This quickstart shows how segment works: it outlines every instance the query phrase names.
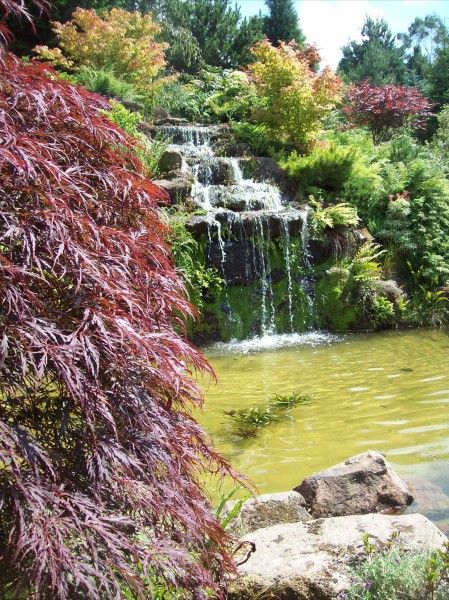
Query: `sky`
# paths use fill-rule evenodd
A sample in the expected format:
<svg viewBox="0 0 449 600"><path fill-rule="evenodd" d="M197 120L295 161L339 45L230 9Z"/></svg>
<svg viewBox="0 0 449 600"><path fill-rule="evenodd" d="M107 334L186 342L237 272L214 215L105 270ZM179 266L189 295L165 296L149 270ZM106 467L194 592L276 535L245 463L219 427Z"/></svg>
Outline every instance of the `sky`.
<svg viewBox="0 0 449 600"><path fill-rule="evenodd" d="M306 36L308 42L316 44L320 51L322 58L322 66L328 65L335 69L341 57L341 47L351 39L360 39L360 31L366 16L381 17L385 19L394 33L405 32L416 16L424 17L428 14L437 14L449 25L449 1L445 0L295 0L294 4L298 13L301 27ZM254 15L265 12L265 0L235 0L241 9L242 15L247 16Z"/></svg>

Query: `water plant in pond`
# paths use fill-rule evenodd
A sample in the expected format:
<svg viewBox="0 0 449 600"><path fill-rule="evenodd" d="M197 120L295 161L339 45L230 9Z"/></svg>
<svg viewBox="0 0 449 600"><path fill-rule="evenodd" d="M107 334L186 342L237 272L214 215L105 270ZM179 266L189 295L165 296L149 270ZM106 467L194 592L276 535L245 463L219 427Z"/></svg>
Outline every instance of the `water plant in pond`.
<svg viewBox="0 0 449 600"><path fill-rule="evenodd" d="M309 404L310 397L307 395L296 393L286 394L287 395L275 394L266 406L260 406L237 410L225 411L225 414L231 418L235 426L235 432L242 437L255 437L260 429L266 427L279 420L285 412L292 408L301 404Z"/></svg>
<svg viewBox="0 0 449 600"><path fill-rule="evenodd" d="M285 395L275 394L273 397L270 404L274 408L278 410L287 410L296 406L306 404L310 404L310 396L305 394L293 393Z"/></svg>

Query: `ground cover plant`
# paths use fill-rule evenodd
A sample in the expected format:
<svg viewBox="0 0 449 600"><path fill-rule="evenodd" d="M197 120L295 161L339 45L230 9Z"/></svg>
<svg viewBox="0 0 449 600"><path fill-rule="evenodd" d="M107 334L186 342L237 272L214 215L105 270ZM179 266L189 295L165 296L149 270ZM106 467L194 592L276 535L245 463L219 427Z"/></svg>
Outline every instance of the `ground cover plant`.
<svg viewBox="0 0 449 600"><path fill-rule="evenodd" d="M146 597L157 581L189 598L222 593L217 575L233 569L227 540L202 491L198 478L203 470L228 471L226 463L212 450L188 409L201 402L199 391L189 375L193 369L208 369L204 359L182 336L186 316L193 314L165 242L167 231L156 208L165 195L145 177L143 168L135 153L136 142L103 115L110 107L104 99L60 79L51 69L39 63L23 64L2 46L0 50L0 127L6 141L0 152L0 405L0 591L3 597L64 598ZM24 6L11 0L1 0L2 14L23 14ZM3 36L8 33L2 20L0 28Z"/></svg>
<svg viewBox="0 0 449 600"><path fill-rule="evenodd" d="M365 535L364 543L366 555L362 561L353 568L353 583L349 591L341 595L344 600L396 600L445 600L449 595L449 561L448 548L425 553L409 552L400 545L400 538L397 536L384 545L374 543Z"/></svg>

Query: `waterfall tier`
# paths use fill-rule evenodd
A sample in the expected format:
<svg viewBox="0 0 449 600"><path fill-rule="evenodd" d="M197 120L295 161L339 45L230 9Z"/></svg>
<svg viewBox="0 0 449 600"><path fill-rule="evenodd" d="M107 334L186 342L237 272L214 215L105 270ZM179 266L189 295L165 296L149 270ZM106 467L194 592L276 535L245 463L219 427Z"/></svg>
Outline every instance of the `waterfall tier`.
<svg viewBox="0 0 449 600"><path fill-rule="evenodd" d="M201 328L206 337L218 329L220 339L241 339L253 336L304 331L312 324L312 296L307 271L310 266L308 247L308 211L306 207L293 207L269 173L264 177L264 169L247 159L215 156L214 142L219 132L218 127L165 126L158 129L162 134L171 138L170 151L180 153L193 178L191 199L201 213L192 215L186 226L198 241L204 252L204 260L207 266L215 268L224 282L220 298L213 298L203 311Z"/></svg>

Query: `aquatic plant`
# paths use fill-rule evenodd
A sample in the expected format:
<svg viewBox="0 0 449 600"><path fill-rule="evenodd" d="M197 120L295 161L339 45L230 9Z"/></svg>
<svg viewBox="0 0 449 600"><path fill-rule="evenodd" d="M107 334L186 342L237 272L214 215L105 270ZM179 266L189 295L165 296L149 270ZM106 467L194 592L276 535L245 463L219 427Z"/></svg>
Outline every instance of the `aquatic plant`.
<svg viewBox="0 0 449 600"><path fill-rule="evenodd" d="M233 421L235 425L235 432L242 437L255 437L258 433L260 429L268 426L282 418L283 414L290 409L302 404L309 404L310 397L307 395L296 393L283 395L279 394L274 395L267 405L254 407L247 409L234 410L225 412Z"/></svg>

